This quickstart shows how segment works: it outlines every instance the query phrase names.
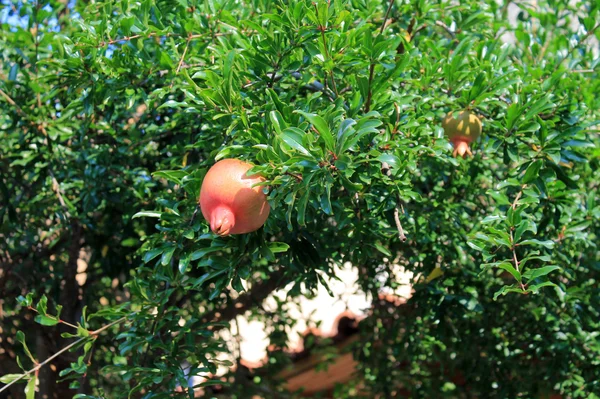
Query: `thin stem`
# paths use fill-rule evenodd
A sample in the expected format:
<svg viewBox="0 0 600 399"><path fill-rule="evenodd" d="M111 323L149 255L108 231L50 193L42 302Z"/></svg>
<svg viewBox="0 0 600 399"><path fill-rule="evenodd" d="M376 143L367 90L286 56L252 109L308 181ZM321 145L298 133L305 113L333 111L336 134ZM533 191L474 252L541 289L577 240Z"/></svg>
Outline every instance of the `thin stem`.
<svg viewBox="0 0 600 399"><path fill-rule="evenodd" d="M513 210L516 210L518 200L521 198L523 192L521 190L516 196L511 206Z"/></svg>
<svg viewBox="0 0 600 399"><path fill-rule="evenodd" d="M516 252L516 248L514 240L513 232L511 227L510 234L511 248L513 257L513 261L515 266L515 270L520 273L519 268L520 263L519 261ZM521 198L523 191L520 191L516 196L511 206L513 210L516 210L518 200ZM525 285L520 281L519 282L522 290L525 291L526 289Z"/></svg>
<svg viewBox="0 0 600 399"><path fill-rule="evenodd" d="M117 324L119 324L127 319L127 316L125 316L112 322L104 326L97 330L90 332L90 335L96 336L100 334L100 333Z"/></svg>
<svg viewBox="0 0 600 399"><path fill-rule="evenodd" d="M58 199L60 204L64 211L67 218L70 218L70 214L67 207L66 202L65 202L60 189L60 185L53 172L51 168L48 169L48 170L51 176L52 182L52 188L56 195Z"/></svg>
<svg viewBox="0 0 600 399"><path fill-rule="evenodd" d="M438 20L438 21L435 22L435 26L436 25L443 28L454 40L456 37L456 32L452 30L443 22Z"/></svg>
<svg viewBox="0 0 600 399"><path fill-rule="evenodd" d="M512 245L512 249L513 259L515 266L515 268L518 272L519 270L519 266L520 262L518 260L514 243L514 239L512 231L510 231L510 237Z"/></svg>
<svg viewBox="0 0 600 399"><path fill-rule="evenodd" d="M394 210L394 218L398 231L400 240L404 243L407 239L407 238L402 227L399 217L399 210L397 205Z"/></svg>
<svg viewBox="0 0 600 399"><path fill-rule="evenodd" d="M409 37L409 42L412 41L412 37L422 28L419 28L413 35L413 32L416 21L415 17L413 17L409 23L409 24L406 31L408 33ZM404 41L401 41L397 48L397 52L400 56L401 55L405 53ZM422 27L426 26L424 24Z"/></svg>
<svg viewBox="0 0 600 399"><path fill-rule="evenodd" d="M176 75L178 74L183 64L184 59L188 50L189 45L192 39L192 36L189 36L187 40L186 45L184 49L184 51L178 64L178 66L176 70Z"/></svg>
<svg viewBox="0 0 600 399"><path fill-rule="evenodd" d="M37 366L24 373L20 375L15 379L0 389L0 392L7 390L10 386L16 383L22 379L38 371L45 365L49 363L56 358L82 342L91 338L87 337L82 337L70 344L60 350L42 362L37 364ZM128 317L123 317L104 326L97 330L89 333L94 337L100 333L111 327L124 321Z"/></svg>
<svg viewBox="0 0 600 399"><path fill-rule="evenodd" d="M78 327L68 322L59 319L59 322L73 328L77 330L78 328ZM30 306L27 308L39 314L39 312L34 307Z"/></svg>
<svg viewBox="0 0 600 399"><path fill-rule="evenodd" d="M383 32L385 28L386 24L387 21L392 8L395 0L390 0L389 5L388 7L380 29L379 35L381 35Z"/></svg>
<svg viewBox="0 0 600 399"><path fill-rule="evenodd" d="M372 83L374 76L374 72L375 64L372 62L370 65L369 73L368 90L367 99L365 105L365 112L369 112L370 110L372 98Z"/></svg>
<svg viewBox="0 0 600 399"><path fill-rule="evenodd" d="M513 261L515 266L515 270L520 273L519 268L520 263L517 257L516 251L513 234L511 229L510 234L510 238L512 246ZM525 291L526 289L525 285L519 279L519 283L522 290Z"/></svg>
<svg viewBox="0 0 600 399"><path fill-rule="evenodd" d="M8 103L14 107L21 116L26 117L27 115L16 103L10 96L0 89L0 95L5 98Z"/></svg>

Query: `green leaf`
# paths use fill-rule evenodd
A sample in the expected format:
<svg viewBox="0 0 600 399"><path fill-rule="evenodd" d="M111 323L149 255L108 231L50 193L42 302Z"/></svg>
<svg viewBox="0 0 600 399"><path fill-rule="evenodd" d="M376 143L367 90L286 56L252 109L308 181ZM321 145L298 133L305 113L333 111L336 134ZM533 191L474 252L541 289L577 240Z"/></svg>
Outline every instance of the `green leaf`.
<svg viewBox="0 0 600 399"><path fill-rule="evenodd" d="M288 145L292 148L307 156L311 156L310 152L303 146L302 141L302 137L307 134L301 130L297 128L290 127L283 130L281 135L281 139Z"/></svg>
<svg viewBox="0 0 600 399"><path fill-rule="evenodd" d="M524 278L528 280L533 280L539 277L545 276L546 275L556 270L560 270L561 268L560 267L555 265L550 265L552 266L545 266L540 268L532 269L528 269L523 275Z"/></svg>
<svg viewBox="0 0 600 399"><path fill-rule="evenodd" d="M508 286L502 286L499 290L494 293L493 300L496 301L499 296L502 295L506 295Z"/></svg>
<svg viewBox="0 0 600 399"><path fill-rule="evenodd" d="M139 242L139 240L133 237L130 237L126 239L120 242L123 247L135 247Z"/></svg>
<svg viewBox="0 0 600 399"><path fill-rule="evenodd" d="M23 383L27 382L27 380L23 378L23 374L6 374L2 376L0 376L0 383L7 384L8 384L18 379L19 379L19 383Z"/></svg>
<svg viewBox="0 0 600 399"><path fill-rule="evenodd" d="M179 259L178 269L181 274L185 274L186 270L189 265L191 258L190 256L185 256Z"/></svg>
<svg viewBox="0 0 600 399"><path fill-rule="evenodd" d="M176 249L176 247L169 247L171 248L167 248L162 254L161 261L161 263L163 266L167 266L169 264Z"/></svg>
<svg viewBox="0 0 600 399"><path fill-rule="evenodd" d="M150 211L141 211L143 212L139 212L133 215L132 219L138 218L140 217L144 217L161 218L162 214L162 212Z"/></svg>
<svg viewBox="0 0 600 399"><path fill-rule="evenodd" d="M32 374L30 379L28 382L24 392L26 395L26 399L35 399L35 389L37 378L35 374Z"/></svg>
<svg viewBox="0 0 600 399"><path fill-rule="evenodd" d="M306 189L304 193L300 198L298 202L297 209L298 214L297 215L297 221L300 226L304 226L305 224L305 215L307 206L310 196L310 190Z"/></svg>
<svg viewBox="0 0 600 399"><path fill-rule="evenodd" d="M504 218L503 216L495 215L491 215L486 217L481 221L481 224L485 224L497 221L503 220Z"/></svg>
<svg viewBox="0 0 600 399"><path fill-rule="evenodd" d="M373 245L378 251L389 257L393 256L392 255L390 251L385 247L379 243L377 242L376 241Z"/></svg>
<svg viewBox="0 0 600 399"><path fill-rule="evenodd" d="M77 329L77 335L82 338L85 338L90 336L90 332L82 326L78 324Z"/></svg>
<svg viewBox="0 0 600 399"><path fill-rule="evenodd" d="M277 110L269 112L269 117L276 133L279 135L281 135L284 129L288 127L285 121L282 116Z"/></svg>
<svg viewBox="0 0 600 399"><path fill-rule="evenodd" d="M333 136L326 121L321 117L317 115L308 113L301 111L294 111L304 116L314 127L319 133L325 144L325 148L333 152L335 151L335 141Z"/></svg>
<svg viewBox="0 0 600 399"><path fill-rule="evenodd" d="M515 269L511 264L507 262L504 262L499 265L498 264L498 268L505 270L511 274L518 282L522 282L522 277L520 272Z"/></svg>
<svg viewBox="0 0 600 399"><path fill-rule="evenodd" d="M221 247L207 247L194 251L191 255L191 260L194 261L201 258L205 257L207 254L218 251L223 250L223 248Z"/></svg>
<svg viewBox="0 0 600 399"><path fill-rule="evenodd" d="M558 286L556 284L549 281L548 281L535 285L530 286L527 291L529 292L538 293L541 288L546 287L554 287Z"/></svg>
<svg viewBox="0 0 600 399"><path fill-rule="evenodd" d="M161 248L155 248L148 251L144 254L143 259L144 263L147 263L158 256L162 254L165 248L163 247L159 247Z"/></svg>
<svg viewBox="0 0 600 399"><path fill-rule="evenodd" d="M333 211L330 198L331 192L331 183L326 183L325 186L325 192L322 194L320 200L322 210L323 209L324 213L328 215L332 215Z"/></svg>
<svg viewBox="0 0 600 399"><path fill-rule="evenodd" d="M493 297L493 299L495 302L500 295L504 296L508 294L509 293L513 292L520 293L524 293L523 289L517 286L513 285L514 286L505 286L501 287L498 291L496 291Z"/></svg>
<svg viewBox="0 0 600 399"><path fill-rule="evenodd" d="M400 162L397 156L390 154L380 154L376 159L381 162L385 162L393 169L398 168L399 162Z"/></svg>
<svg viewBox="0 0 600 399"><path fill-rule="evenodd" d="M35 317L35 321L40 324L46 326L53 326L59 323L59 320L51 316L43 315L38 315Z"/></svg>
<svg viewBox="0 0 600 399"><path fill-rule="evenodd" d="M192 280L191 286L195 289L199 288L203 283L215 277L225 273L228 269L218 269L220 270L215 270L208 273L206 273L199 278L195 280Z"/></svg>
<svg viewBox="0 0 600 399"><path fill-rule="evenodd" d="M37 362L31 353L26 343L25 334L21 331L17 331L16 336L17 341L23 346L23 350L24 350L26 354L33 363Z"/></svg>
<svg viewBox="0 0 600 399"><path fill-rule="evenodd" d="M18 302L21 306L26 307L32 306L33 300L33 294L34 293L30 292L24 297L20 295L16 298Z"/></svg>
<svg viewBox="0 0 600 399"><path fill-rule="evenodd" d="M467 245L473 249L480 252L486 252L486 249L482 246L477 244L481 244L478 242L476 242L472 240L468 240L470 241L467 241Z"/></svg>
<svg viewBox="0 0 600 399"><path fill-rule="evenodd" d="M518 245L536 245L543 246L550 249L553 248L554 244L555 244L554 241L550 240L545 240L543 241L535 239L527 239L529 240L524 240L519 243Z"/></svg>
<svg viewBox="0 0 600 399"><path fill-rule="evenodd" d="M524 184L525 183L529 183L538 177L538 175L542 165L542 161L540 160L536 160L529 165L522 180Z"/></svg>
<svg viewBox="0 0 600 399"><path fill-rule="evenodd" d="M155 178L163 178L169 181L173 182L177 184L182 184L182 179L188 175L189 174L185 171L181 170L165 170L161 171L153 172L152 176Z"/></svg>
<svg viewBox="0 0 600 399"><path fill-rule="evenodd" d="M242 284L241 280L239 276L235 276L237 277L233 278L231 284L235 291L239 293L245 291L245 290Z"/></svg>
<svg viewBox="0 0 600 399"><path fill-rule="evenodd" d="M287 251L290 247L288 244L281 242L270 242L268 245L269 249L274 253L282 253Z"/></svg>
<svg viewBox="0 0 600 399"><path fill-rule="evenodd" d="M45 316L47 313L47 297L44 295L43 294L36 306L36 308L39 314Z"/></svg>

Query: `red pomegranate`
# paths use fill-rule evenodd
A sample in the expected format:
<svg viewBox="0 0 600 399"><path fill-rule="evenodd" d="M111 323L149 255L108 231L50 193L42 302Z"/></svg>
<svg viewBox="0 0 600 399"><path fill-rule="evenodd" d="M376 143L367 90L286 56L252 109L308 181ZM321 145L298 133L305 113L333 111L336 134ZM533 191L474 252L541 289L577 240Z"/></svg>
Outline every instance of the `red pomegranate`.
<svg viewBox="0 0 600 399"><path fill-rule="evenodd" d="M467 110L465 110L458 113L457 118L454 118L452 112L448 113L442 123L445 132L454 146L453 156L456 158L457 154L463 157L467 154L472 155L469 144L474 141L480 136L482 129L482 124L480 119L473 113Z"/></svg>
<svg viewBox="0 0 600 399"><path fill-rule="evenodd" d="M235 159L223 159L212 166L203 180L201 188L199 202L203 216L209 222L212 231L221 236L232 234L243 234L258 230L265 222L271 210L261 186L252 186L266 180L260 175L246 176L246 172L254 165Z"/></svg>

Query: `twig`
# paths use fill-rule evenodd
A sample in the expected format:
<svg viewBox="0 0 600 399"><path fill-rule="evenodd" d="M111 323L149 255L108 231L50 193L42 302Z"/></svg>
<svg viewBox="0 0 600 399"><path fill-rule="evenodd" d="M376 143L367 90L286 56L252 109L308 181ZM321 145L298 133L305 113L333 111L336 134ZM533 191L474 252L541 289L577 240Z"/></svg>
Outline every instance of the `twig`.
<svg viewBox="0 0 600 399"><path fill-rule="evenodd" d="M513 233L511 228L510 234L511 246L511 248L513 257L513 261L515 266L515 270L519 273L519 267L520 263L517 257L516 250L516 246L515 246ZM518 200L521 198L523 191L520 191L516 196L512 204L511 205L512 210L516 210ZM521 282L519 282L522 290L524 291L526 290L525 285Z"/></svg>
<svg viewBox="0 0 600 399"><path fill-rule="evenodd" d="M16 103L10 96L0 89L0 95L6 99L8 103L14 107L17 111L22 116L26 117L27 115Z"/></svg>
<svg viewBox="0 0 600 399"><path fill-rule="evenodd" d="M195 209L191 218L190 223L189 221L189 225L190 227L193 223L195 219L200 208L200 205L198 204Z"/></svg>
<svg viewBox="0 0 600 399"><path fill-rule="evenodd" d="M12 381L0 389L0 392L7 390L10 386L16 383L22 379L38 371L45 365L49 363L56 358L64 353L68 351L75 346L86 340L90 339L88 335L87 337L82 337L60 350L42 362L37 364L35 367L24 373L20 375ZM106 325L97 330L89 333L94 337L100 333L113 326L124 321L128 317L123 317Z"/></svg>
<svg viewBox="0 0 600 399"><path fill-rule="evenodd" d="M67 218L70 218L70 214L68 210L68 208L65 201L61 194L60 185L53 172L51 168L48 169L48 170L51 176L52 182L52 188L55 193L56 194L60 204L64 211Z"/></svg>
<svg viewBox="0 0 600 399"><path fill-rule="evenodd" d="M68 322L59 319L59 323L61 323L66 325L77 330L78 328L78 327ZM39 314L38 310L31 306L29 306L28 309L35 312Z"/></svg>
<svg viewBox="0 0 600 399"><path fill-rule="evenodd" d="M402 227L399 217L399 210L397 205L394 210L394 218L398 231L400 240L404 243L407 239L407 238Z"/></svg>
<svg viewBox="0 0 600 399"><path fill-rule="evenodd" d="M516 210L517 203L520 198L522 195L523 191L520 191L516 196L514 201L513 202L511 206L513 210Z"/></svg>
<svg viewBox="0 0 600 399"><path fill-rule="evenodd" d="M369 75L368 86L368 90L367 99L365 105L365 111L367 114L370 110L372 98L372 83L374 76L374 72L375 64L371 62L370 66Z"/></svg>
<svg viewBox="0 0 600 399"><path fill-rule="evenodd" d="M411 39L412 39L414 26L416 22L416 20L414 16L409 23L408 27L407 27L406 31ZM404 54L405 52L404 42L400 40L400 43L397 48L397 53L400 55Z"/></svg>
<svg viewBox="0 0 600 399"><path fill-rule="evenodd" d="M443 28L454 40L456 37L456 32L452 30L443 22L438 20L438 21L435 22L435 26L436 25Z"/></svg>
<svg viewBox="0 0 600 399"><path fill-rule="evenodd" d="M302 175L295 173L287 171L283 173L285 174L283 175L287 175L293 177L299 181L299 182L303 181L303 179Z"/></svg>
<svg viewBox="0 0 600 399"><path fill-rule="evenodd" d="M413 31L411 35L411 39L415 37L418 33L425 29L428 26L427 23L423 23L423 24L418 27L418 28Z"/></svg>
<svg viewBox="0 0 600 399"><path fill-rule="evenodd" d="M385 28L386 24L387 21L392 8L395 0L390 0L389 5L385 14L383 22L380 29L379 35L381 35L383 32Z"/></svg>
<svg viewBox="0 0 600 399"><path fill-rule="evenodd" d="M513 233L511 229L510 234L510 238L512 246L513 261L515 266L515 270L520 273L519 268L520 263L517 257ZM527 290L526 289L525 284L522 283L522 281L519 281L520 286L523 291Z"/></svg>
<svg viewBox="0 0 600 399"><path fill-rule="evenodd" d="M189 45L192 39L192 36L189 36L187 40L186 45L184 49L184 51L178 64L178 66L176 70L176 75L178 74L183 64L184 59L188 50Z"/></svg>
<svg viewBox="0 0 600 399"><path fill-rule="evenodd" d="M515 247L514 243L514 239L512 231L510 231L510 237L512 245L512 249L513 259L515 266L516 271L519 271L519 262L517 256Z"/></svg>

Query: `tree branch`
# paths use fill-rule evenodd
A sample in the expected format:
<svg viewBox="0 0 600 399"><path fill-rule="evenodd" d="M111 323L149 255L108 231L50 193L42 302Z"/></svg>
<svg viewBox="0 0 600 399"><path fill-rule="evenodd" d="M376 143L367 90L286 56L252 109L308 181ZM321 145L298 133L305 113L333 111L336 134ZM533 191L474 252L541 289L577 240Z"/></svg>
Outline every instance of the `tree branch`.
<svg viewBox="0 0 600 399"><path fill-rule="evenodd" d="M82 337L63 348L42 362L37 364L35 367L24 373L20 375L15 379L0 389L0 393L8 389L12 385L41 369L45 365L49 363L53 360L77 345L86 340L90 339L89 335L88 337ZM95 338L99 334L109 328L126 320L126 317L123 317L104 326L97 330L90 332L90 335Z"/></svg>
<svg viewBox="0 0 600 399"><path fill-rule="evenodd" d="M214 310L205 314L203 318L203 322L226 322L244 313L255 305L263 302L272 292L288 283L289 278L285 278L285 272L281 269L272 274L268 280L262 281L254 285L251 290L241 295L234 301L228 304L226 307ZM215 326L213 330L216 331L224 327L219 326Z"/></svg>
<svg viewBox="0 0 600 399"><path fill-rule="evenodd" d="M404 243L407 239L407 238L402 227L399 217L399 210L397 205L394 210L394 218L398 231L400 240Z"/></svg>

